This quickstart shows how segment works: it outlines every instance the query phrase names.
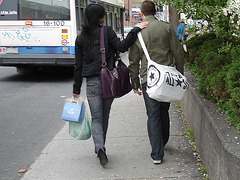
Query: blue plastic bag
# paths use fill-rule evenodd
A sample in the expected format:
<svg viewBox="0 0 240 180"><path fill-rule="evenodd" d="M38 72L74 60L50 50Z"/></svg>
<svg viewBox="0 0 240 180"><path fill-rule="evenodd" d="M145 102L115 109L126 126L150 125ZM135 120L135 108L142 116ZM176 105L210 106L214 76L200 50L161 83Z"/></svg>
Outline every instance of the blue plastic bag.
<svg viewBox="0 0 240 180"><path fill-rule="evenodd" d="M84 118L85 108L84 100L76 100L72 98L73 99L66 99L63 109L61 118L62 120L74 122L82 124Z"/></svg>

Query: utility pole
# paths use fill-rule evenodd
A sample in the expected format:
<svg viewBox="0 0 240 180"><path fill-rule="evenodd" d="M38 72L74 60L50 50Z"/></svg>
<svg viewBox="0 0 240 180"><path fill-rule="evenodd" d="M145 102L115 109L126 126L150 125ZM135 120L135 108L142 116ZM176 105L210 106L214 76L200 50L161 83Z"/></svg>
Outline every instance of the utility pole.
<svg viewBox="0 0 240 180"><path fill-rule="evenodd" d="M125 18L124 25L127 26L132 26L132 0L124 0L124 4L125 14L124 12L125 16L124 16Z"/></svg>

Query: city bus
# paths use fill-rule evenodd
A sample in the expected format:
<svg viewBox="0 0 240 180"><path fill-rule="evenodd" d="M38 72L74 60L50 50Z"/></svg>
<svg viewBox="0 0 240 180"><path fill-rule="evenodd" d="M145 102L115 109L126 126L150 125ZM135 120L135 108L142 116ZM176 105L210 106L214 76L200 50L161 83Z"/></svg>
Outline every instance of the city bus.
<svg viewBox="0 0 240 180"><path fill-rule="evenodd" d="M75 52L74 48L76 36L81 32L81 25L83 21L83 15L85 7L90 3L101 3L105 8L107 13L106 16L105 25L111 26L117 34L123 34L123 0L40 0L0 0L0 66L15 66L18 71L29 69L32 69L57 66L73 66Z"/></svg>

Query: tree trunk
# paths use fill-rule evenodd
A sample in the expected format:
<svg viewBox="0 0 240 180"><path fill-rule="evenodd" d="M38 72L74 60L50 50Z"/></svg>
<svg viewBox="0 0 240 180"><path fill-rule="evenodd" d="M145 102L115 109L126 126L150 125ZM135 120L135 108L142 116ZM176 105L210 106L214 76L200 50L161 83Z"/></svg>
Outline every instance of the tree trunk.
<svg viewBox="0 0 240 180"><path fill-rule="evenodd" d="M179 24L179 15L175 9L173 6L172 8L169 4L169 21L171 25L172 25L176 32L177 29L177 25Z"/></svg>

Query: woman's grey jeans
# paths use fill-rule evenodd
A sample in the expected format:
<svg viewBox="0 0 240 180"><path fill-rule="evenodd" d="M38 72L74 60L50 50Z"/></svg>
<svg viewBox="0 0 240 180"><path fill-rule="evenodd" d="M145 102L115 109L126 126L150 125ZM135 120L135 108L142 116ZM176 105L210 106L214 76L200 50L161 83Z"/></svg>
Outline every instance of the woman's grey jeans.
<svg viewBox="0 0 240 180"><path fill-rule="evenodd" d="M92 119L92 128L91 126L92 135L95 147L95 153L97 153L101 148L104 152L105 150L105 144L109 118L110 111L113 100L114 99L104 99L102 98L102 94L100 78L98 77L88 77L87 80L87 97L91 113Z"/></svg>

